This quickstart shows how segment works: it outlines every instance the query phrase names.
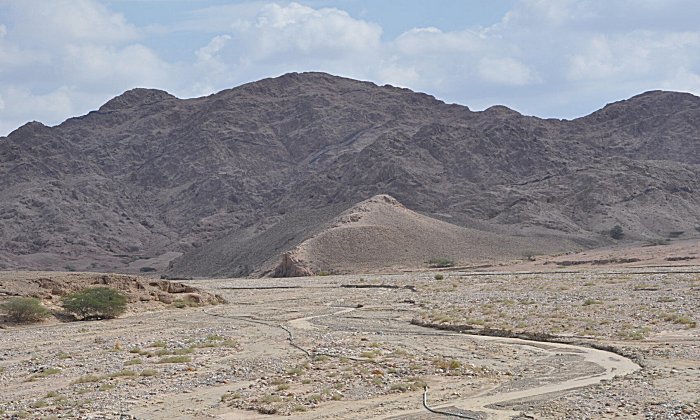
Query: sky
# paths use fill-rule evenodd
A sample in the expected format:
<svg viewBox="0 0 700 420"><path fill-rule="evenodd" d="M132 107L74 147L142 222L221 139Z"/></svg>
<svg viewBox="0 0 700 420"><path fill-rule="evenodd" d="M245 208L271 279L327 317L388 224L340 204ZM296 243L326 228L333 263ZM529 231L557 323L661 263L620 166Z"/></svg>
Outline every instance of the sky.
<svg viewBox="0 0 700 420"><path fill-rule="evenodd" d="M449 103L459 103L477 111L501 103L524 114L550 118L573 118L583 116L610 103L656 88L700 94L700 0L320 0L274 1L155 0L0 0L0 137L34 119L50 126L96 109L106 101L134 87L158 88L182 98L198 97L260 79L290 72L317 71L425 92Z"/></svg>

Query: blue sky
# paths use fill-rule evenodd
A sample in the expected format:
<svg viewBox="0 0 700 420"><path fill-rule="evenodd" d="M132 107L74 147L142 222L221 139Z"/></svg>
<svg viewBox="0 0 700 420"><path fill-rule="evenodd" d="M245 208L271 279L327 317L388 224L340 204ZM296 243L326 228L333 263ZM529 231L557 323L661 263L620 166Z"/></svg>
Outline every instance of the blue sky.
<svg viewBox="0 0 700 420"><path fill-rule="evenodd" d="M252 81L293 71L323 71L343 76L406 87L478 110L501 103L525 114L561 118L581 117L607 104L654 88L700 93L700 2L693 0L315 0L282 1L164 0L0 0L0 135L4 135L28 121L37 120L52 126L72 116L84 114L133 86L159 88L183 98L201 96Z"/></svg>

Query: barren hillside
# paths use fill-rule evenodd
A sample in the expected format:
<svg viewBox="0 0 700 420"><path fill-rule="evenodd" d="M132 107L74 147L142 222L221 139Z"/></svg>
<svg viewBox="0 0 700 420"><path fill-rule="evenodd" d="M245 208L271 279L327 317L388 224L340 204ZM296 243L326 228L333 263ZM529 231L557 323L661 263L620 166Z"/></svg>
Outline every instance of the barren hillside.
<svg viewBox="0 0 700 420"><path fill-rule="evenodd" d="M493 236L547 237L552 249L590 248L615 243L606 233L615 224L623 226L626 241L656 241L673 236L683 239L698 237L700 221L700 97L672 92L649 92L608 106L588 116L571 121L547 120L525 116L501 106L474 113L464 106L446 104L426 94L318 73L303 73L262 80L202 98L182 100L160 90L134 89L109 101L98 110L53 127L31 122L0 140L0 268L136 272L154 269L156 273L177 273L246 275L319 233L344 210L377 194L388 194L417 213ZM203 254L213 242L237 251L233 260ZM535 246L528 242L515 252L525 252Z"/></svg>

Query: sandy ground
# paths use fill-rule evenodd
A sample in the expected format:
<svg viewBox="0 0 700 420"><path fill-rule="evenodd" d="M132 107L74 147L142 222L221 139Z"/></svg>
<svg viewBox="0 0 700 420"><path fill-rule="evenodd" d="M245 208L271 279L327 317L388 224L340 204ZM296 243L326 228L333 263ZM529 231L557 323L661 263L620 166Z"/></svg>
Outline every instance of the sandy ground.
<svg viewBox="0 0 700 420"><path fill-rule="evenodd" d="M245 419L287 417L304 419L377 418L426 419L444 416L430 413L422 406L425 386L428 407L477 419L528 418L562 419L581 418L700 418L700 334L696 322L700 317L700 267L633 268L607 267L594 269L577 267L538 273L483 273L459 271L443 272L439 281L433 272L394 275L332 276L286 279L228 279L191 281L192 285L222 295L230 302L225 305L143 312L108 321L39 324L31 326L6 326L0 332L0 411L5 418L193 418ZM549 334L548 342L465 334L455 330L494 334Z"/></svg>

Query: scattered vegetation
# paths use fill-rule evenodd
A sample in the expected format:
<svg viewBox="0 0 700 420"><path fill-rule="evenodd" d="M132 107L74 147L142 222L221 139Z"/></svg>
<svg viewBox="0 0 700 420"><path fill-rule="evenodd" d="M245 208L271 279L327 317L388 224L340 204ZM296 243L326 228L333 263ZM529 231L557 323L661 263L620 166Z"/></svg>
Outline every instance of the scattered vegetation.
<svg viewBox="0 0 700 420"><path fill-rule="evenodd" d="M62 301L63 308L70 313L81 319L110 319L115 318L121 314L126 310L127 297L117 290L105 287L97 287L95 288L88 288L73 294L67 295Z"/></svg>
<svg viewBox="0 0 700 420"><path fill-rule="evenodd" d="M135 372L131 370L126 369L113 373L109 375L110 378L129 377L133 377L137 375L136 372Z"/></svg>
<svg viewBox="0 0 700 420"><path fill-rule="evenodd" d="M307 366L303 365L299 365L294 367L293 367L286 370L286 374L290 376L297 376L303 373Z"/></svg>
<svg viewBox="0 0 700 420"><path fill-rule="evenodd" d="M81 384L98 382L104 379L105 379L105 377L96 375L88 374L90 375L85 375L80 377L72 382L72 384Z"/></svg>
<svg viewBox="0 0 700 420"><path fill-rule="evenodd" d="M40 300L32 297L15 297L10 299L0 306L0 309L4 311L9 319L14 322L23 323L29 323L38 322L49 316L50 312L43 306L41 304Z"/></svg>
<svg viewBox="0 0 700 420"><path fill-rule="evenodd" d="M422 389L426 386L425 382L417 378L413 378L406 382L398 382L391 385L390 388L393 391L404 392L413 391L417 391Z"/></svg>
<svg viewBox="0 0 700 420"><path fill-rule="evenodd" d="M685 325L689 328L694 328L697 326L697 322L688 316L675 313L671 313L669 314L663 314L662 317L665 321L670 322L677 324Z"/></svg>
<svg viewBox="0 0 700 420"><path fill-rule="evenodd" d="M52 375L57 374L61 372L61 369L57 368L48 368L33 375L29 377L28 381L34 381L32 380L43 378Z"/></svg>
<svg viewBox="0 0 700 420"><path fill-rule="evenodd" d="M191 357L189 356L181 355L178 355L174 356L164 357L160 359L159 359L157 363L163 364L164 363L187 363L191 361Z"/></svg>
<svg viewBox="0 0 700 420"><path fill-rule="evenodd" d="M378 350L373 350L369 351L361 352L360 357L371 359L373 359L380 355L382 353Z"/></svg>
<svg viewBox="0 0 700 420"><path fill-rule="evenodd" d="M200 302L199 302L190 296L186 296L182 299L177 299L172 302L173 306L179 309L182 309L190 307L197 307L201 306Z"/></svg>
<svg viewBox="0 0 700 420"><path fill-rule="evenodd" d="M429 260L428 263L429 267L434 268L443 268L452 267L456 264L453 260L446 258L441 257L437 257Z"/></svg>
<svg viewBox="0 0 700 420"><path fill-rule="evenodd" d="M439 359L435 359L434 363L437 368L447 371L450 370L455 370L462 367L462 363L455 359L437 358Z"/></svg>
<svg viewBox="0 0 700 420"><path fill-rule="evenodd" d="M594 305L603 303L602 301L590 298L588 298L584 301L583 305L586 306Z"/></svg>
<svg viewBox="0 0 700 420"><path fill-rule="evenodd" d="M443 280L445 275L437 273L439 274L435 274L434 278L436 279L434 280Z"/></svg>

